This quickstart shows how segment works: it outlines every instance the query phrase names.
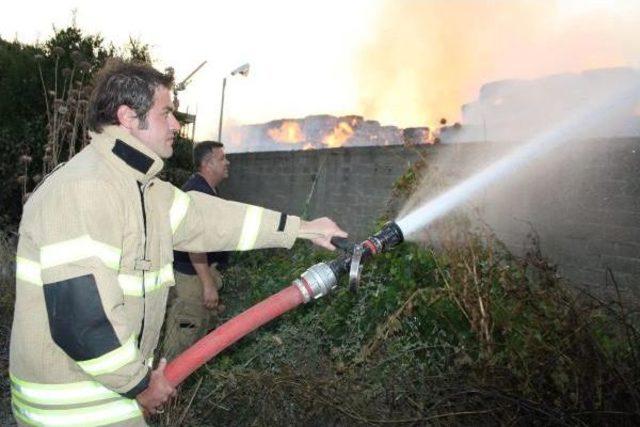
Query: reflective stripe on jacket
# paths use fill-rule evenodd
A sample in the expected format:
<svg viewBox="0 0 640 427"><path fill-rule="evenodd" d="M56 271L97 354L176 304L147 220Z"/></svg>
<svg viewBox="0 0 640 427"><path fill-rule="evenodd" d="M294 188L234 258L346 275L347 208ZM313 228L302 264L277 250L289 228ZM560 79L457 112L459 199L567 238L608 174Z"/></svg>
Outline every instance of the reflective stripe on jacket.
<svg viewBox="0 0 640 427"><path fill-rule="evenodd" d="M147 387L149 371L146 361L153 356L164 317L168 288L174 284L172 265L174 249L192 252L199 252L291 246L298 234L299 218L261 208L196 193L187 194L155 177L164 164L161 159L129 134L114 126L108 126L99 134L92 134L92 143L49 177L33 194L25 206L20 228L16 274L16 301L10 351L13 410L19 422L37 425L103 425L143 419L134 398Z"/></svg>

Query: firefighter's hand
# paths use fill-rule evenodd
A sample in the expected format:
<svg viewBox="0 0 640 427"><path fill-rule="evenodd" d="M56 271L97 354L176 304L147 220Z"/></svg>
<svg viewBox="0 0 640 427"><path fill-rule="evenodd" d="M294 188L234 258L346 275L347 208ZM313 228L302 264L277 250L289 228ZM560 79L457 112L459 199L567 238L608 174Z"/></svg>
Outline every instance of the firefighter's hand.
<svg viewBox="0 0 640 427"><path fill-rule="evenodd" d="M219 302L218 290L214 283L203 283L203 304L207 309L211 310L216 308Z"/></svg>
<svg viewBox="0 0 640 427"><path fill-rule="evenodd" d="M166 403L172 398L176 396L177 392L175 388L170 384L164 375L164 370L167 364L166 359L162 358L157 368L151 372L150 382L148 387L144 391L137 395L136 399L138 403L142 408L145 415L153 415L159 412L162 412L162 405Z"/></svg>
<svg viewBox="0 0 640 427"><path fill-rule="evenodd" d="M310 221L301 221L299 233L299 237L308 239L317 245L330 250L335 250L335 246L331 242L332 237L348 237L348 233L344 231L329 218L324 217Z"/></svg>

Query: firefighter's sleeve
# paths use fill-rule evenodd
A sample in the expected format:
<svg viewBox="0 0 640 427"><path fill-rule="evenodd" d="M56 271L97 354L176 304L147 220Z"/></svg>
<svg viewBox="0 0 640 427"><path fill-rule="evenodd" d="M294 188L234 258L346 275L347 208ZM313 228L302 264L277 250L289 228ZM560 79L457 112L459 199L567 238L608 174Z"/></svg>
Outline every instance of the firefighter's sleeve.
<svg viewBox="0 0 640 427"><path fill-rule="evenodd" d="M298 236L301 218L260 207L222 199L194 191L184 193L175 187L169 217L173 234L174 248L181 251L195 252L240 251L263 248L279 247L290 248Z"/></svg>
<svg viewBox="0 0 640 427"><path fill-rule="evenodd" d="M123 203L111 186L100 181L82 181L68 184L48 193L38 223L42 225L37 237L40 255L41 276L51 336L56 345L72 359L82 371L107 387L129 398L133 398L148 386L149 374L139 351L136 333L125 316L123 292L119 285L118 276L122 249L125 212Z"/></svg>

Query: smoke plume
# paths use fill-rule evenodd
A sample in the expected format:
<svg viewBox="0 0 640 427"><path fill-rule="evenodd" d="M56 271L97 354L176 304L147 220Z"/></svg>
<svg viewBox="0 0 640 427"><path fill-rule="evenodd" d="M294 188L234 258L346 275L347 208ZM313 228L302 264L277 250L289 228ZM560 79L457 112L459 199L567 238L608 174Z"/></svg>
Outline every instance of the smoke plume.
<svg viewBox="0 0 640 427"><path fill-rule="evenodd" d="M476 97L480 86L487 82L508 78L533 78L554 73L577 72L593 68L640 65L640 41L637 30L640 19L640 4L632 0L557 0L543 1L509 0L480 1L476 0L388 0L380 15L377 32L363 53L359 63L360 111L365 116L404 127L411 126L433 125L443 116L451 122L460 119L460 106Z"/></svg>

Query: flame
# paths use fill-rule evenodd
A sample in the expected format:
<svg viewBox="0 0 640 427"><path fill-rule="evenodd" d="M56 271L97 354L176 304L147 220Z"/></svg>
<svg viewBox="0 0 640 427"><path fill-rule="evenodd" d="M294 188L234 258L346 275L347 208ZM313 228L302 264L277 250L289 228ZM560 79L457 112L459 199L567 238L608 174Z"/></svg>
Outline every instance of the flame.
<svg viewBox="0 0 640 427"><path fill-rule="evenodd" d="M323 144L330 148L335 148L343 146L346 141L354 134L354 130L348 123L344 122L339 122L333 130L327 135L323 138L322 143Z"/></svg>
<svg viewBox="0 0 640 427"><path fill-rule="evenodd" d="M423 143L426 144L435 144L435 137L434 133L429 130L431 129L425 129L424 133L423 134Z"/></svg>
<svg viewBox="0 0 640 427"><path fill-rule="evenodd" d="M302 150L311 150L315 148L311 143L307 143L303 146Z"/></svg>
<svg viewBox="0 0 640 427"><path fill-rule="evenodd" d="M285 143L296 144L301 142L305 140L305 137L302 131L300 126L297 122L293 121L284 121L279 128L272 128L267 131L269 137L278 142Z"/></svg>

